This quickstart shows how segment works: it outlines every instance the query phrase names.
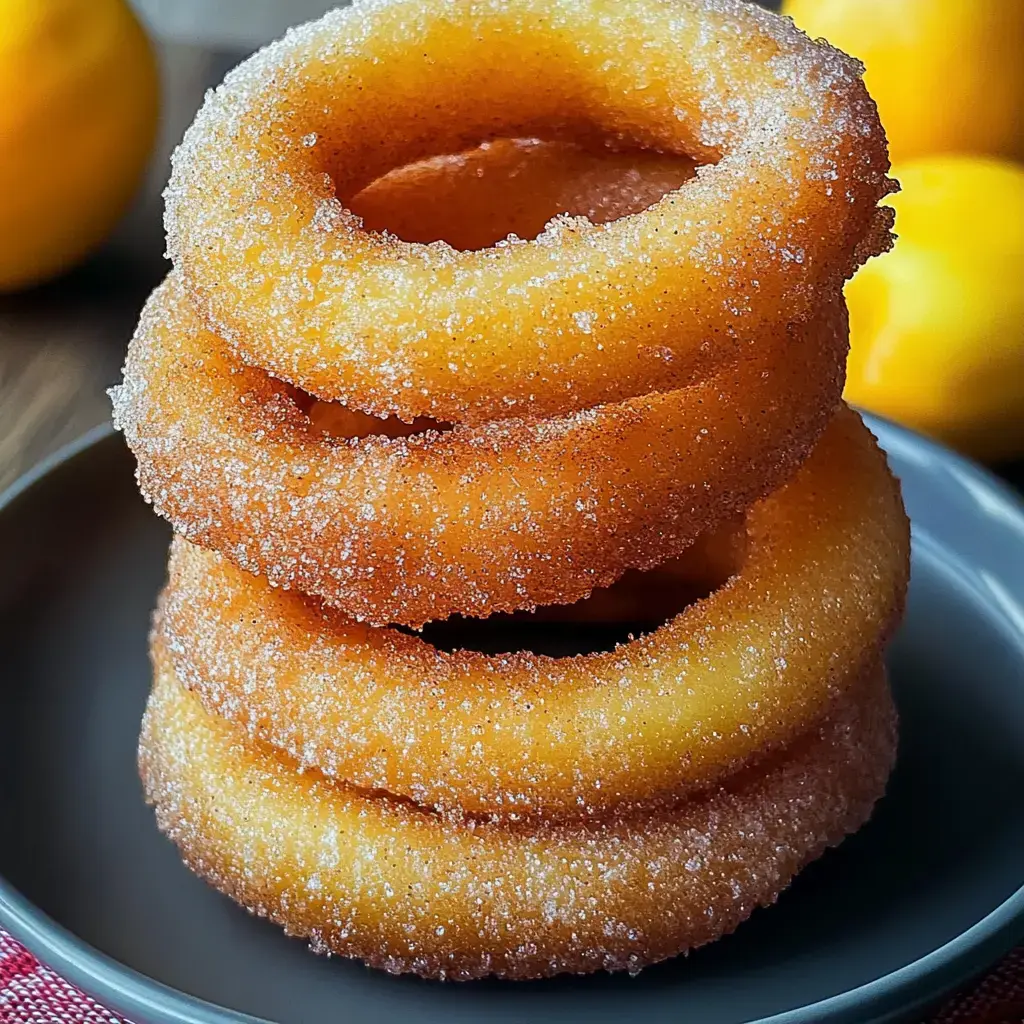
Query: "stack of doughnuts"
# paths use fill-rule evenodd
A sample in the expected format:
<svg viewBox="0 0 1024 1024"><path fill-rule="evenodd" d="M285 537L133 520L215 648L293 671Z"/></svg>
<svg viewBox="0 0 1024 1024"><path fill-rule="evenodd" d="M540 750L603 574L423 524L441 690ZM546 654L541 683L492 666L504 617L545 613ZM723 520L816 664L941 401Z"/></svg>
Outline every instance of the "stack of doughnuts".
<svg viewBox="0 0 1024 1024"><path fill-rule="evenodd" d="M895 717L881 657L903 610L909 535L897 485L867 428L841 401L847 343L843 281L890 240L886 141L855 62L776 16L735 0L367 0L294 31L239 66L207 100L175 156L165 215L173 269L145 307L112 403L137 462L140 490L177 533L150 640L155 677L138 750L141 776L160 825L196 873L320 952L353 956L386 970L454 980L641 968L729 933L757 907L772 902L803 866L862 824L883 792L895 753ZM539 624L562 641L582 624L610 639L576 652L523 649L516 637Z"/></svg>

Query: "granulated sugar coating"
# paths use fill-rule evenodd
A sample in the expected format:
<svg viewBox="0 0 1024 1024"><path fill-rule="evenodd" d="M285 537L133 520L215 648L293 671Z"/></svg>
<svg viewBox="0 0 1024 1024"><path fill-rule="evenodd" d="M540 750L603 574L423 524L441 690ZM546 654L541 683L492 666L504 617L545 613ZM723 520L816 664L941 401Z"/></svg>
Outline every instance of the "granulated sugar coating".
<svg viewBox="0 0 1024 1024"><path fill-rule="evenodd" d="M292 391L260 370L238 366L217 337L201 327L175 272L147 303L114 399L115 419L137 457L140 489L179 533L283 587L318 595L361 621L417 625L455 613L476 616L552 603L570 603L617 579L626 569L650 567L678 554L703 531L741 511L782 483L806 457L831 417L841 394L847 340L846 307L836 298L813 319L744 348L728 368L679 392L658 393L548 420L506 420L405 437L336 438L317 428ZM334 417L336 425L363 426L346 414Z"/></svg>
<svg viewBox="0 0 1024 1024"><path fill-rule="evenodd" d="M768 748L783 746L805 730L874 663L901 610L906 583L906 525L897 490L871 437L855 414L843 412L793 481L751 509L746 522L748 542L742 564L726 584L654 632L607 653L568 658L541 657L528 652L496 657L459 650L449 654L403 632L365 628L303 596L276 592L216 555L177 541L155 631L181 682L213 710L302 764L367 789L385 790L425 805L488 814L562 816L595 814L625 802L664 801L719 777Z"/></svg>
<svg viewBox="0 0 1024 1024"><path fill-rule="evenodd" d="M580 824L508 825L447 819L388 798L338 786L261 748L181 689L158 643L154 649L157 677L143 726L139 755L144 785L162 827L198 874L251 910L308 939L314 951L354 956L390 971L464 980L489 974L526 979L567 971L634 970L710 941L731 931L759 905L771 904L799 869L864 822L883 787L895 754L894 712L882 670L874 664L828 715L782 753L734 776L726 785L677 807Z"/></svg>
<svg viewBox="0 0 1024 1024"><path fill-rule="evenodd" d="M719 354L762 341L831 298L860 261L888 246L892 211L876 205L892 188L883 132L855 61L799 32L790 22L735 0L369 0L298 29L242 64L211 94L177 152L167 198L168 251L206 321L243 358L316 395L376 414L470 423L512 415L554 415L680 386L712 341ZM344 207L361 189L396 167L502 136L543 136L681 155L701 164L696 177L645 210L598 226L579 217L556 219L538 238L472 252L370 232Z"/></svg>
<svg viewBox="0 0 1024 1024"><path fill-rule="evenodd" d="M898 489L865 425L841 403L848 330L842 283L864 259L890 245L886 141L855 61L800 34L788 21L733 0L369 0L297 30L241 65L207 101L175 156L166 209L172 272L146 304L113 399L116 422L137 458L141 491L178 533L150 639L155 681L140 740L140 771L159 823L197 874L321 952L356 956L387 970L456 979L639 968L719 937L779 894L801 867L864 822L883 791L895 751L895 721L881 660L905 604L910 536ZM530 613L562 632L575 622L618 624L622 642L558 658L517 644L485 653L443 643L441 619L495 628L500 612L519 630Z"/></svg>

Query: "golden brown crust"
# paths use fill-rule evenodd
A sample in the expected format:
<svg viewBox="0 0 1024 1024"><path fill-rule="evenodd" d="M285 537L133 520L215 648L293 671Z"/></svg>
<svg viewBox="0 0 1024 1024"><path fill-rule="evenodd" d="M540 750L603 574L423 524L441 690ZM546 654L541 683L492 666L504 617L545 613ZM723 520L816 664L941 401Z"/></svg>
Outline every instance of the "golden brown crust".
<svg viewBox="0 0 1024 1024"><path fill-rule="evenodd" d="M386 790L423 804L483 813L555 816L587 815L627 802L664 800L715 778L804 731L877 657L902 609L907 577L908 531L898 491L872 438L855 413L842 413L794 479L748 512L746 556L730 581L652 633L608 652L570 658L440 651L424 640L392 629L367 629L309 599L273 590L213 553L177 541L154 632L171 653L178 676L208 707L304 764L361 787Z"/></svg>
<svg viewBox="0 0 1024 1024"><path fill-rule="evenodd" d="M576 825L549 823L534 827L450 821L385 796L364 794L330 783L313 770L301 773L204 708L177 683L159 644L153 649L157 676L140 738L140 773L162 830L178 845L191 869L247 908L310 940L313 950L357 957L385 970L461 980L488 975L523 978L599 970L634 970L732 932L757 906L771 904L801 868L862 824L883 792L895 753L895 716L883 673L876 665L828 717L778 756L707 794L662 812Z"/></svg>
<svg viewBox="0 0 1024 1024"><path fill-rule="evenodd" d="M885 138L856 62L795 30L791 22L732 0L372 0L341 10L291 34L238 67L208 100L177 152L167 198L168 252L208 323L244 359L316 395L376 414L474 423L512 415L552 416L681 386L714 345L713 364L742 344L760 344L830 300L858 263L887 242L892 213L876 206L890 189ZM443 242L425 245L367 231L343 205L375 179L396 167L497 137L528 134L604 141L690 157L703 165L695 178L644 211L604 224L562 217L535 239L464 253Z"/></svg>
<svg viewBox="0 0 1024 1024"><path fill-rule="evenodd" d="M174 274L151 296L129 350L122 384L115 391L115 416L136 456L141 490L182 535L289 589L315 594L361 621L417 625L455 613L477 616L549 603L570 603L617 579L627 568L648 568L678 554L702 532L748 507L783 482L809 453L840 400L847 344L846 309L838 298L813 321L746 350L726 371L677 393L654 394L548 421L511 420L408 437L338 439L317 430L289 390L259 370L237 367L216 337L201 328Z"/></svg>

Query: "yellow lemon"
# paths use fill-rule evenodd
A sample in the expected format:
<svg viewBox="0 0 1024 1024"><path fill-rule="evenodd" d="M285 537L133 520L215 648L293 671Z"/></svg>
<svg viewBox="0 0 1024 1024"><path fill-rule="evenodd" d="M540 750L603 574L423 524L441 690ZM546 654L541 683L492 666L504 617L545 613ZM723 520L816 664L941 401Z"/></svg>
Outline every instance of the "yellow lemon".
<svg viewBox="0 0 1024 1024"><path fill-rule="evenodd" d="M146 34L124 0L0 0L0 291L7 291L43 280L79 260L105 237L132 197L142 175L154 139L158 110L158 76L154 55Z"/></svg>
<svg viewBox="0 0 1024 1024"><path fill-rule="evenodd" d="M865 62L865 83L876 102L896 161L940 152L970 152L1024 158L1024 129L1021 113L1024 96L1024 0L785 0L782 10L812 37L820 37Z"/></svg>
<svg viewBox="0 0 1024 1024"><path fill-rule="evenodd" d="M868 262L846 287L850 310L851 348L846 394L849 401L925 432L979 458L994 459L1024 454L1024 166L968 156L925 158L894 169L904 191L886 200L896 208L896 246L891 252Z"/></svg>

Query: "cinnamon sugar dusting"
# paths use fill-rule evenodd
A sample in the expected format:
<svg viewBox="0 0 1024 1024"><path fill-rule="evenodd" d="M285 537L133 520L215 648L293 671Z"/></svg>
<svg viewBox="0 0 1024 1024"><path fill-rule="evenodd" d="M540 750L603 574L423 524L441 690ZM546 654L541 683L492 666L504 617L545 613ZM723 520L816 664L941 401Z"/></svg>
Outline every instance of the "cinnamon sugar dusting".
<svg viewBox="0 0 1024 1024"><path fill-rule="evenodd" d="M165 203L170 275L145 304L113 401L115 421L136 457L140 491L177 532L150 639L155 681L140 735L139 770L158 823L199 876L321 953L354 956L387 971L456 980L640 968L714 940L775 899L802 867L864 823L882 792L895 755L895 716L881 661L905 599L909 537L898 489L866 427L842 402L848 327L842 285L863 261L889 246L892 211L877 204L891 189L884 135L856 61L801 34L788 20L733 0L360 0L255 53L211 92L175 154ZM435 644L437 620L534 614L549 625L644 620L616 643L562 657L500 645L492 652Z"/></svg>

